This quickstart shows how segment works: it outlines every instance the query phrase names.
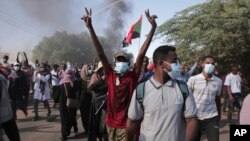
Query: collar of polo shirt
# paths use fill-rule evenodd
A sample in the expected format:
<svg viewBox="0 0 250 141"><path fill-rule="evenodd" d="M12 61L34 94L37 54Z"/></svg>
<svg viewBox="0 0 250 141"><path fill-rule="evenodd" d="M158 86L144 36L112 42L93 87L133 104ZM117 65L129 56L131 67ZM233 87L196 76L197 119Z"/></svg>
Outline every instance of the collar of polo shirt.
<svg viewBox="0 0 250 141"><path fill-rule="evenodd" d="M203 73L201 73L201 78L205 80L206 80L205 75L204 77ZM213 74L212 77L208 80L214 80L215 78Z"/></svg>
<svg viewBox="0 0 250 141"><path fill-rule="evenodd" d="M158 89L164 85L167 86L171 87L172 85L173 87L173 80L171 79L167 82L164 84L162 84L158 82L152 77L151 76L150 81L155 88Z"/></svg>

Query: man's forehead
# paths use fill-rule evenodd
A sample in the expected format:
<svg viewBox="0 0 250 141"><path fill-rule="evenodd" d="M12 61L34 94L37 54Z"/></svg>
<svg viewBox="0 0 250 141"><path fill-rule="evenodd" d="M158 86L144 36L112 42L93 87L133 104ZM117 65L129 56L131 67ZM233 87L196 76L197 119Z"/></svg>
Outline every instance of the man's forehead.
<svg viewBox="0 0 250 141"><path fill-rule="evenodd" d="M216 61L212 58L206 58L204 61L204 62L213 63Z"/></svg>
<svg viewBox="0 0 250 141"><path fill-rule="evenodd" d="M125 57L121 56L119 56L116 58L116 62L128 62L128 61Z"/></svg>
<svg viewBox="0 0 250 141"><path fill-rule="evenodd" d="M236 67L232 67L232 70L238 70L238 68Z"/></svg>

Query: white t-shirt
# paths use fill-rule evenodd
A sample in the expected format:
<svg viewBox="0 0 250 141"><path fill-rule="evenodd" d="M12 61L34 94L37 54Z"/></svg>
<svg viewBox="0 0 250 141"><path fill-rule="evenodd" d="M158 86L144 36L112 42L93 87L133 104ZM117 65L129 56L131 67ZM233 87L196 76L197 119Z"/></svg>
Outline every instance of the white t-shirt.
<svg viewBox="0 0 250 141"><path fill-rule="evenodd" d="M229 86L230 86L230 88L233 94L234 93L241 93L241 81L242 81L240 76L237 74L235 75L231 73L227 75L225 80L224 85Z"/></svg>

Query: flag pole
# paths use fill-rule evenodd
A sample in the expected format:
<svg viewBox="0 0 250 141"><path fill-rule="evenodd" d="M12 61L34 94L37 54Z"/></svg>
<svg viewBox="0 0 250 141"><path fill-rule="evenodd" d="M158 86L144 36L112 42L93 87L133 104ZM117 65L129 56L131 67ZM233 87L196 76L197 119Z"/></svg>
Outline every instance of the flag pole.
<svg viewBox="0 0 250 141"><path fill-rule="evenodd" d="M141 29L140 30L140 35L139 40L138 51L138 55L140 51L140 42L142 33L141 35ZM142 29L142 19L141 21L141 27ZM141 16L142 18L142 15Z"/></svg>
<svg viewBox="0 0 250 141"><path fill-rule="evenodd" d="M140 41L141 37L139 37L139 41L138 48L138 53L139 55L140 47Z"/></svg>

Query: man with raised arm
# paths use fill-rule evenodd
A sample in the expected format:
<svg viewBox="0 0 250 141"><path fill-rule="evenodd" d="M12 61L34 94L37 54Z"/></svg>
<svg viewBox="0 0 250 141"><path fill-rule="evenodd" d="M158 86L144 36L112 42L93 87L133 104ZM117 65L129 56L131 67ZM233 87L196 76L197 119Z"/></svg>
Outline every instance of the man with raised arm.
<svg viewBox="0 0 250 141"><path fill-rule="evenodd" d="M146 11L146 16L149 22L152 26L146 40L143 44L141 48L134 66L134 69L131 71L129 71L129 58L127 54L123 52L118 52L115 56L115 66L114 71L110 65L102 47L96 35L91 22L91 17L92 11L86 9L86 14L82 19L84 20L87 27L90 33L94 46L101 61L102 62L108 84L108 89L107 108L105 122L107 126L107 130L109 135L109 141L125 141L126 124L127 118L127 113L131 98L138 81L144 57L153 37L157 25L155 20L157 17L156 15L150 16L149 10Z"/></svg>

